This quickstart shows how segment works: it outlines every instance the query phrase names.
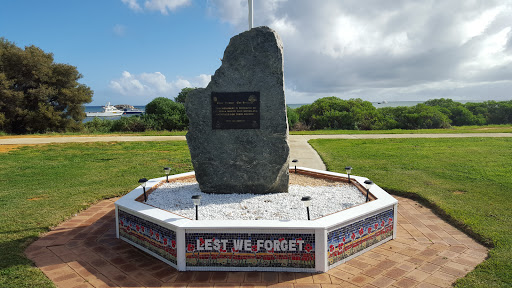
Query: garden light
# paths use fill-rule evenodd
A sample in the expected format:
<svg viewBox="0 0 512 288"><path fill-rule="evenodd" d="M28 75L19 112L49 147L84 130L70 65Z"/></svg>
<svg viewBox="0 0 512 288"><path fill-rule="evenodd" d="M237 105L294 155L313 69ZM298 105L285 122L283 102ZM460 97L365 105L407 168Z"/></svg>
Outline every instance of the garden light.
<svg viewBox="0 0 512 288"><path fill-rule="evenodd" d="M366 195L366 202L370 201L369 200L369 191L373 185L374 183L370 180L368 179L364 181L364 183L366 187L367 194Z"/></svg>
<svg viewBox="0 0 512 288"><path fill-rule="evenodd" d="M309 196L306 196L302 197L301 201L303 202L304 207L306 207L307 211L307 215L309 221L310 219L310 214L309 207L311 203L311 199L313 199Z"/></svg>
<svg viewBox="0 0 512 288"><path fill-rule="evenodd" d="M145 178L140 178L142 179L139 179L138 183L142 186L144 194L144 202L148 202L147 201L146 189L145 189L147 181L149 181Z"/></svg>
<svg viewBox="0 0 512 288"><path fill-rule="evenodd" d="M196 210L196 220L198 220L198 206L200 205L201 195L195 195L191 197L195 206Z"/></svg>
<svg viewBox="0 0 512 288"><path fill-rule="evenodd" d="M295 163L295 173L297 173L296 163L300 161L297 159L293 159L292 162Z"/></svg>
<svg viewBox="0 0 512 288"><path fill-rule="evenodd" d="M350 176L352 168L351 166L347 166L346 168L345 166L346 173L348 176L348 181L350 184Z"/></svg>
<svg viewBox="0 0 512 288"><path fill-rule="evenodd" d="M163 169L166 175L166 181L168 184L169 180L168 182L168 177L170 173L171 169L170 167L164 167Z"/></svg>

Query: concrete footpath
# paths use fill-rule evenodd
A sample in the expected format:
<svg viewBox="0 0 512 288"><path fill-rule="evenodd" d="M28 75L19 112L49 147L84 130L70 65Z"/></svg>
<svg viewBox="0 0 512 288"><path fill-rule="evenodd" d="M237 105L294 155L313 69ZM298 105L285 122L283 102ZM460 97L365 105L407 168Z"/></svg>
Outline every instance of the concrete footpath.
<svg viewBox="0 0 512 288"><path fill-rule="evenodd" d="M459 134L361 134L323 135L289 135L290 151L290 158L299 160L297 166L305 167L322 170L326 170L326 167L318 154L307 142L312 139L379 139L402 138L456 138L479 137L512 137L512 133L463 133ZM60 143L69 143L74 142L78 143L95 142L123 142L146 141L182 141L186 140L185 136L66 136L60 137L17 137L7 138L9 137L0 138L0 145L30 145Z"/></svg>

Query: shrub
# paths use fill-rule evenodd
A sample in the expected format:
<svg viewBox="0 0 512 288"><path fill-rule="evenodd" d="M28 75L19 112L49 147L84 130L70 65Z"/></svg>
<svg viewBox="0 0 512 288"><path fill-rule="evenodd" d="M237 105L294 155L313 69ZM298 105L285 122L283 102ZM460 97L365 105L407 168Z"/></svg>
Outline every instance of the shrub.
<svg viewBox="0 0 512 288"><path fill-rule="evenodd" d="M365 101L358 99L343 100L333 96L319 99L309 105L304 105L296 109L299 114L299 120L313 129L323 129L370 130L380 125L380 118L376 108L369 101Z"/></svg>
<svg viewBox="0 0 512 288"><path fill-rule="evenodd" d="M448 99L441 98L439 99L432 99L425 102L424 104L430 106L438 108L439 111L448 116L451 121L451 124L456 126L471 125L483 125L485 122L482 117L477 117L467 108L461 103Z"/></svg>
<svg viewBox="0 0 512 288"><path fill-rule="evenodd" d="M503 101L499 102L495 101L488 101L481 103L482 107L486 110L485 117L488 124L508 124L512 123L512 100L508 101Z"/></svg>
<svg viewBox="0 0 512 288"><path fill-rule="evenodd" d="M142 120L145 121L149 128L156 130L183 130L188 128L188 118L185 112L185 108L183 104L175 102L170 99L163 97L159 97L154 99L146 105L145 111L145 115L141 116Z"/></svg>
<svg viewBox="0 0 512 288"><path fill-rule="evenodd" d="M129 117L123 117L119 119L114 121L111 130L113 132L143 132L147 130L148 126L147 124L141 117L137 116L133 116Z"/></svg>
<svg viewBox="0 0 512 288"><path fill-rule="evenodd" d="M198 88L192 88L186 87L185 89L184 87L174 99L175 102L185 104L186 99L188 95L188 93Z"/></svg>
<svg viewBox="0 0 512 288"><path fill-rule="evenodd" d="M446 128L450 128L450 119L436 107L430 106L423 104L419 104L411 107L399 106L401 107L389 107L378 109L382 116L384 129L425 129Z"/></svg>
<svg viewBox="0 0 512 288"><path fill-rule="evenodd" d="M115 120L103 119L97 118L99 117L94 117L94 119L84 124L85 130L86 132L91 133L108 133L112 131L112 127Z"/></svg>
<svg viewBox="0 0 512 288"><path fill-rule="evenodd" d="M287 106L287 111L288 125L290 129L299 121L299 114L295 111L296 110Z"/></svg>

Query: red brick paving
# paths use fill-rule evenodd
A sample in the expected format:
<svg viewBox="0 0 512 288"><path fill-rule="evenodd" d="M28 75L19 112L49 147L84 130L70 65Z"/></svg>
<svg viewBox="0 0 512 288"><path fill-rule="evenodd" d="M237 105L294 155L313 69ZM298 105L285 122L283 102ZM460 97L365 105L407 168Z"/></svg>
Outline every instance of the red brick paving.
<svg viewBox="0 0 512 288"><path fill-rule="evenodd" d="M285 288L331 288L356 287L450 287L455 280L465 275L486 258L488 250L439 218L430 210L409 199L396 197L399 201L397 238L382 245L325 273L253 272L180 272L124 242L115 238L114 199L104 200L55 228L28 247L25 253L57 287L162 287L185 288L203 287L224 288L258 288L262 287Z"/></svg>

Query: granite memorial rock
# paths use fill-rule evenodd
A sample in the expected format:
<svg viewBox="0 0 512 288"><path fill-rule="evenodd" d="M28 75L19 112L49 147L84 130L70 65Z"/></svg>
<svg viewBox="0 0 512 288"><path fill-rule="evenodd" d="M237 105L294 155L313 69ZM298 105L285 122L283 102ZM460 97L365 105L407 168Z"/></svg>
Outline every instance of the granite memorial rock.
<svg viewBox="0 0 512 288"><path fill-rule="evenodd" d="M289 179L288 165L289 159L288 130L284 89L282 43L276 32L267 27L257 27L233 37L224 53L221 67L216 71L207 87L191 91L186 98L186 111L190 121L187 139L197 180L202 191L212 193L266 193L287 192Z"/></svg>

